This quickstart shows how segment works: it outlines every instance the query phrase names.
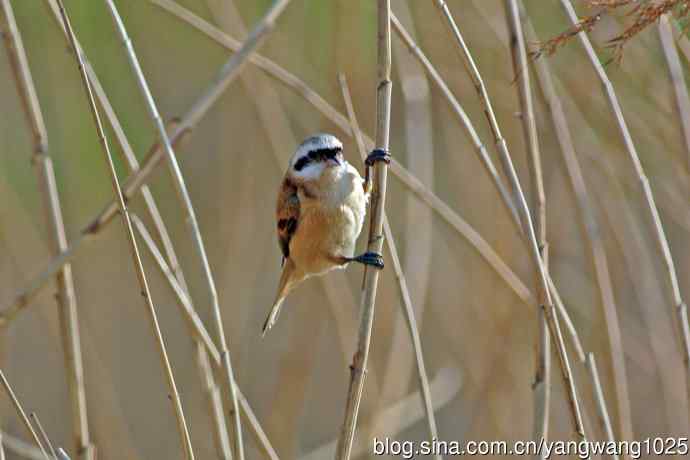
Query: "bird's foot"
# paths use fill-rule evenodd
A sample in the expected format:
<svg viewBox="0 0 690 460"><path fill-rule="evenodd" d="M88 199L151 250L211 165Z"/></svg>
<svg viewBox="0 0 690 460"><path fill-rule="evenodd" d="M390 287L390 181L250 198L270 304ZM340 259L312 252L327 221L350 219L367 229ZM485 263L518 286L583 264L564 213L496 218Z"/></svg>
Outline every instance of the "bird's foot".
<svg viewBox="0 0 690 460"><path fill-rule="evenodd" d="M371 266L378 269L384 269L384 261L383 256L379 254L374 252L367 252L351 259L362 264Z"/></svg>
<svg viewBox="0 0 690 460"><path fill-rule="evenodd" d="M387 150L377 148L372 150L370 154L366 157L365 163L368 167L372 167L376 162L382 161L386 163L386 164L390 164L391 160L391 156Z"/></svg>

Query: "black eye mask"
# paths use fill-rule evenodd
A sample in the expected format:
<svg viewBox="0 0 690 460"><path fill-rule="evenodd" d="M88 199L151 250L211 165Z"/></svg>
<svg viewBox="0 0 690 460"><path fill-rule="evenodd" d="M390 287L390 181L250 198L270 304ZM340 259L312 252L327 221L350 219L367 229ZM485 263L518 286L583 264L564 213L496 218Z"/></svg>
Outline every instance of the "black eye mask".
<svg viewBox="0 0 690 460"><path fill-rule="evenodd" d="M298 160L294 166L295 171L300 171L310 164L316 162L321 161L325 161L329 159L336 159L342 150L343 149L337 148L324 148L310 151L308 155L302 157Z"/></svg>

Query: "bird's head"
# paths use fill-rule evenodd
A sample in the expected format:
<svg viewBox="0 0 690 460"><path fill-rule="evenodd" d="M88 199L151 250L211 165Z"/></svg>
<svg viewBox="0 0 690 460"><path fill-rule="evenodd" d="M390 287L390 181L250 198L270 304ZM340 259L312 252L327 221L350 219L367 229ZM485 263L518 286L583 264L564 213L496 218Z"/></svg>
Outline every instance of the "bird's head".
<svg viewBox="0 0 690 460"><path fill-rule="evenodd" d="M317 134L306 139L297 149L290 162L290 174L295 177L307 180L318 179L324 171L333 168L341 168L345 166L345 161L343 155L343 147L341 141L334 136L329 134Z"/></svg>

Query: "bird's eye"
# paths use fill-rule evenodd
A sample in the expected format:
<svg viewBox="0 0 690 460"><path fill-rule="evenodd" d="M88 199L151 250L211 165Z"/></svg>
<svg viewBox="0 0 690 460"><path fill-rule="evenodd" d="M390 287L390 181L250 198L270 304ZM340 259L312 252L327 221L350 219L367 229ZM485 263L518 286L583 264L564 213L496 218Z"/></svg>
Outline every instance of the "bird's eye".
<svg viewBox="0 0 690 460"><path fill-rule="evenodd" d="M295 163L294 168L296 171L300 171L311 161L309 157L302 157Z"/></svg>

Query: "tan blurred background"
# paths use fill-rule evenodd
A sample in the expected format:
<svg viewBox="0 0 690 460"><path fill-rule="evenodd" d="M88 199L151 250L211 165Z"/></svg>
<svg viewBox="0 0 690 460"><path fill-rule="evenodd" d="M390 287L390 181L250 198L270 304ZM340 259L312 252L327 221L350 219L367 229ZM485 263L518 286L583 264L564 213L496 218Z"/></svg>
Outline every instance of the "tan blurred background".
<svg viewBox="0 0 690 460"><path fill-rule="evenodd" d="M238 382L281 458L318 458L335 439L342 422L351 356L355 346L362 270L359 266L307 282L290 297L276 327L262 341L259 329L271 303L281 266L274 230L273 200L286 163L300 140L317 131L331 132L344 141L348 159L362 169L354 141L294 92L249 64L177 152L198 216L218 286L227 338ZM417 312L441 438L448 440L528 440L532 433L532 397L537 333L536 306L525 304L466 240L392 178L386 206ZM597 79L575 40L549 59L570 126L608 258L622 334L635 440L657 435L689 435L688 397L667 278L639 186ZM83 348L89 421L99 459L182 459L164 380L120 221L116 219L100 235L81 246L73 264ZM394 36L391 152L478 231L532 291L534 286L528 255L471 144L445 100ZM69 238L73 238L113 195L75 64L56 22L42 0L12 0L42 104ZM690 298L690 175L676 104L655 25L627 45L622 63L607 66L659 206L685 299ZM336 77L340 71L348 77L360 125L374 135L376 68L376 2L360 0L293 0L260 52L299 77L342 113L346 112ZM609 341L589 245L543 95L533 81L544 170L552 274L586 348L596 354L611 416L617 428ZM52 259L31 155L32 145L4 48L0 48L0 305L5 305ZM118 0L118 5L164 119L180 116L208 86L230 52L147 0ZM371 357L357 439L369 459L370 438L390 433L397 439L426 440L412 353L391 268L384 270L379 288ZM2 368L28 410L36 411L54 442L72 451L70 412L53 284L2 332ZM525 190L532 193L502 1L449 0L449 4L484 77ZM156 137L104 2L65 0L77 34L140 160ZM192 340L171 292L148 254L143 258L199 460L217 457ZM393 9L446 80L497 161L482 110L442 20L432 2L392 0ZM167 170L163 167L149 181L176 247L200 315L211 330L211 313L200 269ZM267 0L178 0L180 5L241 40L240 22L250 29L272 3ZM557 1L527 0L527 9L541 39L566 29L567 19ZM555 358L550 437L570 440L572 429ZM592 438L602 439L587 373L571 354ZM2 431L29 440L5 394L1 395ZM592 35L600 43L622 29L618 20L607 18ZM399 401L407 401L401 415L375 420ZM251 439L246 435L248 458L261 458ZM137 215L146 216L140 197L130 203ZM118 170L124 179L127 171L118 158Z"/></svg>

